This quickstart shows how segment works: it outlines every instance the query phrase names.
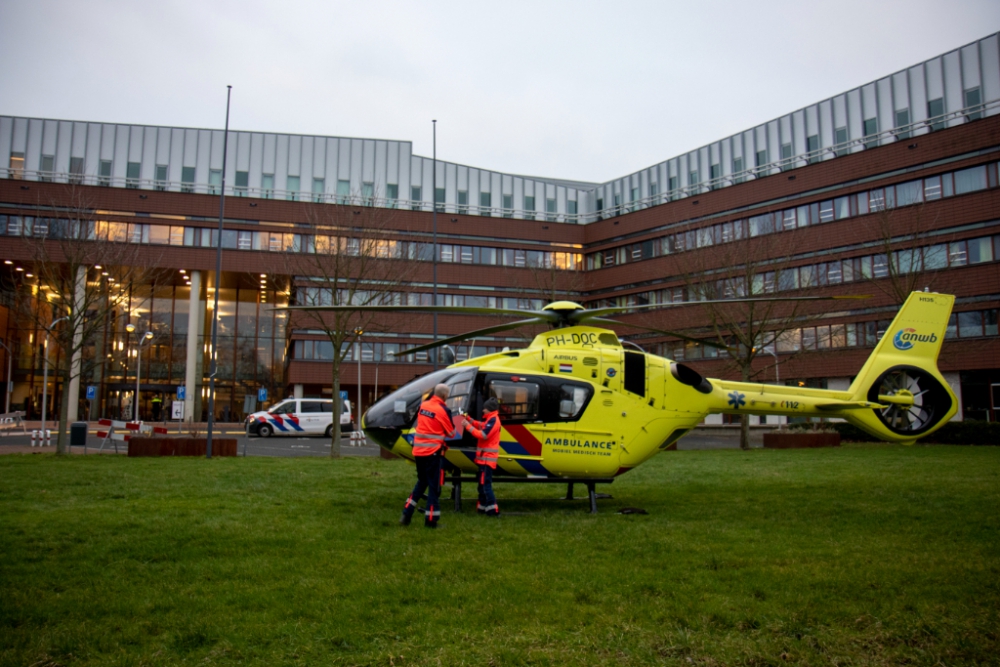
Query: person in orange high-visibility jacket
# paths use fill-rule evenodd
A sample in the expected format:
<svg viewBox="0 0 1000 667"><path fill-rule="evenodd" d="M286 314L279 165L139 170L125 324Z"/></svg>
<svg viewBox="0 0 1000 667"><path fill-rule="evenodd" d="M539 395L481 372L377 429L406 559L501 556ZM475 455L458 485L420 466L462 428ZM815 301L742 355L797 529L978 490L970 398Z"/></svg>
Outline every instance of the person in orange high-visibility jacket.
<svg viewBox="0 0 1000 667"><path fill-rule="evenodd" d="M450 410L445 403L450 393L449 386L439 384L434 387L433 395L421 403L418 413L412 451L416 463L418 480L406 502L400 521L401 525L409 525L421 496L427 491L427 504L425 516L425 527L436 529L440 515L439 495L444 482L443 453L448 448L444 440L455 437L455 427Z"/></svg>
<svg viewBox="0 0 1000 667"><path fill-rule="evenodd" d="M499 517L499 510L492 486L492 477L497 464L501 430L501 426L498 414L499 406L498 401L492 397L483 404L483 421L468 419L468 432L479 440L476 453L475 462L479 468L478 495L477 511L491 517Z"/></svg>

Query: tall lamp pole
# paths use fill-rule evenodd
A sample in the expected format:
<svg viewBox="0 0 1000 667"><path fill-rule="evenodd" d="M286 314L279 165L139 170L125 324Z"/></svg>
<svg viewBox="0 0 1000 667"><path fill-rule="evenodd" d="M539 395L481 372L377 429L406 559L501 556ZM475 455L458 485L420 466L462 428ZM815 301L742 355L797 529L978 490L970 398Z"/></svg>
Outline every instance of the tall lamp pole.
<svg viewBox="0 0 1000 667"><path fill-rule="evenodd" d="M217 339L219 294L221 286L222 248L223 223L224 219L226 166L231 89L232 85L227 85L227 105L224 136L220 197L220 206L218 232L216 247L216 264L214 298L214 306L212 312L211 354L209 382L209 402L207 426L206 458L211 459L215 401L215 380L217 372Z"/></svg>
<svg viewBox="0 0 1000 667"><path fill-rule="evenodd" d="M432 215L433 237L433 305L437 307L437 265L438 255L437 232L436 171L436 118L432 123L433 132L432 155ZM437 313L433 313L433 340L436 342L438 335L438 326ZM438 353L436 348L433 353L433 369L436 371L438 367Z"/></svg>
<svg viewBox="0 0 1000 667"><path fill-rule="evenodd" d="M6 344L0 341L0 347L6 350L7 362L8 360L7 369L5 395L5 413L10 413L10 396L12 384L12 351Z"/></svg>
<svg viewBox="0 0 1000 667"><path fill-rule="evenodd" d="M136 388L133 401L133 421L138 423L139 419L138 407L140 387L141 369L141 347L143 343L151 340L154 336L152 332L147 331L139 341L136 348L137 354L137 369Z"/></svg>
<svg viewBox="0 0 1000 667"><path fill-rule="evenodd" d="M361 407L362 400L361 363L361 359L362 355L361 350L362 342L361 337L365 332L360 328L356 328L354 331L357 339L356 343L357 357L357 369L358 375L357 379L358 383L357 388L357 415L356 428L360 430L361 426L361 418L362 414Z"/></svg>
<svg viewBox="0 0 1000 667"><path fill-rule="evenodd" d="M62 317L51 322L49 326L45 328L44 354L43 367L43 389L42 412L42 430L44 431L46 427L47 417L47 391L48 369L48 361L49 335L53 327L60 322L68 319L68 317Z"/></svg>

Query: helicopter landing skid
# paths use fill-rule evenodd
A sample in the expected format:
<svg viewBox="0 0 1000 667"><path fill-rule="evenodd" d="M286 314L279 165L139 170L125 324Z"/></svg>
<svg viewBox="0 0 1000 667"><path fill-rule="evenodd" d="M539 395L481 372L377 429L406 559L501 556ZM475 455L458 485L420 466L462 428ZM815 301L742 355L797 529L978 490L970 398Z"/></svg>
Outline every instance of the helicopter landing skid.
<svg viewBox="0 0 1000 667"><path fill-rule="evenodd" d="M590 503L590 513L597 514L597 498L611 498L610 494L598 494L595 490L596 483L609 484L613 482L615 478L582 478L569 480L565 478L526 477L513 477L499 476L492 479L492 483L546 483L567 484L567 493L566 500L573 500L573 486L577 483L586 484ZM462 500L461 495L461 487L462 483L478 484L478 477L463 477L459 474L453 474L445 479L452 482L452 497L454 501L454 510L460 513Z"/></svg>

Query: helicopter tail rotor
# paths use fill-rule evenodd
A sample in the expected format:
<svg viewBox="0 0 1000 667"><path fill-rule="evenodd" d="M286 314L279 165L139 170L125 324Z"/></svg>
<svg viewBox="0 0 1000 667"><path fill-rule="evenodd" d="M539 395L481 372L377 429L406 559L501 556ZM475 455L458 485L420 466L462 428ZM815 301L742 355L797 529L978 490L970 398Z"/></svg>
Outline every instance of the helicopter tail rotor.
<svg viewBox="0 0 1000 667"><path fill-rule="evenodd" d="M957 413L957 399L936 366L955 296L925 292L913 292L881 339L849 390L854 400L865 401L880 406L869 410L852 410L844 413L847 420L869 433L885 440L909 442L935 431Z"/></svg>

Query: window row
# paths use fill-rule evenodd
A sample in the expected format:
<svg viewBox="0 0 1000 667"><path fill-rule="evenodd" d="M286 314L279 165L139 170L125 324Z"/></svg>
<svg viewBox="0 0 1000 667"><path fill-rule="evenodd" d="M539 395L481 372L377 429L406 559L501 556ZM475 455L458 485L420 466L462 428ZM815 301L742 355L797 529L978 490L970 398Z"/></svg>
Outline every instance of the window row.
<svg viewBox="0 0 1000 667"><path fill-rule="evenodd" d="M754 295L855 282L923 271L955 268L1000 260L1000 234L894 251L890 254L875 254L763 272L755 275L749 290L743 277L724 278L714 282L687 286L679 286L603 299L591 304L591 307L620 307L691 302L709 299L739 298Z"/></svg>
<svg viewBox="0 0 1000 667"><path fill-rule="evenodd" d="M362 341L360 345L360 355L362 363L427 363L433 361L434 351L425 351L407 355L399 356L399 350L417 345L414 343L371 343ZM319 361L332 361L333 343L328 340L294 340L292 344L292 358L296 360ZM451 347L441 352L441 362L450 364L503 351L508 348L488 345L473 344ZM351 343L343 343L345 353L344 362L357 362L356 353L358 345Z"/></svg>
<svg viewBox="0 0 1000 667"><path fill-rule="evenodd" d="M496 308L530 310L540 310L547 303L541 299L487 296L445 293L437 293L436 305L475 308ZM372 293L359 290L349 293L345 290L338 290L336 304L373 305L387 305L426 306L435 305L434 293L408 292ZM301 286L296 288L296 305L334 305L334 292L332 288L310 287Z"/></svg>
<svg viewBox="0 0 1000 667"><path fill-rule="evenodd" d="M218 230L209 228L101 221L83 223L55 218L0 215L0 235L63 238L105 239L119 242L196 247L217 247L219 236ZM223 230L222 247L226 249L275 252L338 253L433 262L433 244L429 243L383 239L367 239L242 230ZM582 254L559 251L545 251L446 244L438 244L438 262L453 263L572 270L582 269ZM88 228L80 232L80 224L86 224Z"/></svg>
<svg viewBox="0 0 1000 667"><path fill-rule="evenodd" d="M873 348L891 325L891 320L880 320L863 322L814 326L792 329L781 332L770 332L764 342L762 354L771 354L775 351L780 354L855 347ZM989 309L952 313L946 332L946 339L972 338L998 335L998 309ZM652 346L657 354L676 360L708 359L724 357L726 353L716 347L692 341L669 341Z"/></svg>
<svg viewBox="0 0 1000 667"><path fill-rule="evenodd" d="M591 270L638 261L800 228L922 203L996 187L998 182L996 162L903 183L821 201L682 232L588 254L586 258L586 269Z"/></svg>

